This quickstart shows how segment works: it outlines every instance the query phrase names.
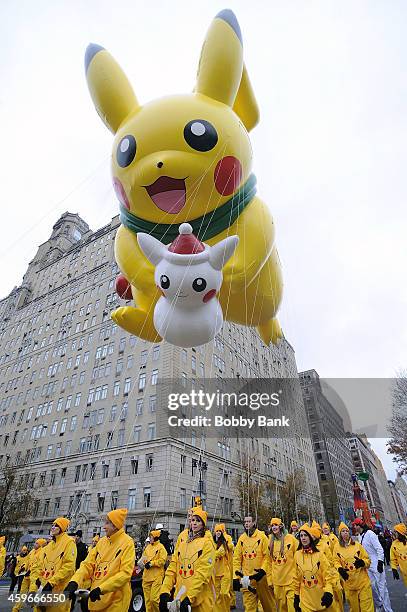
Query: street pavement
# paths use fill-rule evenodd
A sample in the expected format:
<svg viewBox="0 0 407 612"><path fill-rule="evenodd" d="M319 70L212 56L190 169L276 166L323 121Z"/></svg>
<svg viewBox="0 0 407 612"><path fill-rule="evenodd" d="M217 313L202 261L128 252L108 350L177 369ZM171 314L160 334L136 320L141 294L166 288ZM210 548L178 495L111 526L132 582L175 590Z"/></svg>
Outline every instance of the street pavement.
<svg viewBox="0 0 407 612"><path fill-rule="evenodd" d="M387 583L391 600L393 612L406 612L407 608L407 599L406 595L407 591L402 580L394 581L392 575L390 568L386 567L386 573ZM8 597L9 581L0 581L0 612L11 612L13 604L7 600ZM236 611L240 612L244 611L241 601L241 597L239 593L237 595L237 606ZM32 610L32 608L26 606L20 609L26 611ZM346 605L345 610L350 610ZM53 610L50 607L50 612Z"/></svg>

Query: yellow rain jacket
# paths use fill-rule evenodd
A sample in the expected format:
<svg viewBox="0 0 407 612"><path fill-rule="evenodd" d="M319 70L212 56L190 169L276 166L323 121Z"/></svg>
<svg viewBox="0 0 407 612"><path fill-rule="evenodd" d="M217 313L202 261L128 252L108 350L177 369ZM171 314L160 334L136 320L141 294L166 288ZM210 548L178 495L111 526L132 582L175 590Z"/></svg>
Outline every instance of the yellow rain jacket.
<svg viewBox="0 0 407 612"><path fill-rule="evenodd" d="M15 570L14 572L16 576L26 573L28 571L29 563L29 554L25 555L26 556L17 555Z"/></svg>
<svg viewBox="0 0 407 612"><path fill-rule="evenodd" d="M37 589L36 580L40 578L42 559L43 561L43 555L45 551L45 547L39 547L41 548L31 550L32 556L30 562L30 571L29 580L30 578L29 592L35 592Z"/></svg>
<svg viewBox="0 0 407 612"><path fill-rule="evenodd" d="M164 576L164 567L167 557L167 552L164 546L159 541L155 541L151 544L148 544L143 553L142 558L143 563L150 562L150 568L143 571L143 582L152 582L159 578L162 580Z"/></svg>
<svg viewBox="0 0 407 612"><path fill-rule="evenodd" d="M370 584L370 580L367 570L371 564L370 559L366 551L360 543L356 541L352 541L348 546L341 546L338 543L334 548L333 557L334 566L337 570L340 566L349 571L349 576L348 580L342 582L343 586L345 590L358 590ZM355 568L354 564L356 556L365 562L365 566L361 568Z"/></svg>
<svg viewBox="0 0 407 612"><path fill-rule="evenodd" d="M270 584L275 585L284 586L290 584L293 580L295 564L294 561L294 556L299 544L297 539L291 534L286 534L284 537L284 546L283 553L281 552L282 546L282 541L275 538L273 544L271 535L269 547L271 559L271 580Z"/></svg>
<svg viewBox="0 0 407 612"><path fill-rule="evenodd" d="M390 560L391 568L395 569L399 568L403 578L404 582L407 587L407 543L403 543L399 540L394 540L391 546L390 553Z"/></svg>
<svg viewBox="0 0 407 612"><path fill-rule="evenodd" d="M135 551L133 539L125 533L124 528L121 528L110 537L102 537L92 549L72 578L82 589L84 584L91 590L100 587L102 595L101 599L94 602L89 601L89 611L127 612L129 607L132 593L130 583L131 576L135 565Z"/></svg>
<svg viewBox="0 0 407 612"><path fill-rule="evenodd" d="M206 534L202 537L198 537L191 540L178 538L177 545L166 572L160 594L170 593L173 587L175 587L175 596L183 585L186 589L186 593L181 597L181 601L186 597L188 597L194 610L210 611L213 606L214 601L213 584L213 578L215 562L215 551L212 537L210 534L210 541Z"/></svg>
<svg viewBox="0 0 407 612"><path fill-rule="evenodd" d="M307 552L301 549L296 552L294 556L295 569L294 574L293 587L294 593L300 596L300 605L303 612L315 612L327 609L321 605L321 599L324 593L329 591L333 596L332 572L326 555L322 552Z"/></svg>
<svg viewBox="0 0 407 612"><path fill-rule="evenodd" d="M250 575L254 574L256 569L262 568L267 572L269 568L268 559L268 539L265 533L256 529L251 537L244 533L240 536L234 551L233 564L233 571L234 577L237 570L244 575Z"/></svg>
<svg viewBox="0 0 407 612"><path fill-rule="evenodd" d="M53 586L52 592L62 592L70 580L75 571L76 553L76 545L72 538L65 532L58 535L43 548L42 553L38 558L39 562L38 574L42 585L49 583ZM53 607L53 612L68 612L70 609L70 601Z"/></svg>

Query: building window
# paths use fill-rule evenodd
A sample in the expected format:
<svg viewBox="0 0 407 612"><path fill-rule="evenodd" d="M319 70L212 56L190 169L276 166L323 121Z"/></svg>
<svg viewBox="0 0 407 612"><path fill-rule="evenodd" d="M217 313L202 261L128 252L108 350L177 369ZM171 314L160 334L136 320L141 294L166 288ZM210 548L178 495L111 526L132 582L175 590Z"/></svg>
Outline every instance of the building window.
<svg viewBox="0 0 407 612"><path fill-rule="evenodd" d="M125 442L125 429L120 429L118 432L118 446L123 446Z"/></svg>
<svg viewBox="0 0 407 612"><path fill-rule="evenodd" d="M151 374L151 385L155 385L157 384L158 376L158 369L154 369Z"/></svg>
<svg viewBox="0 0 407 612"><path fill-rule="evenodd" d="M119 458L115 459L115 469L114 476L120 476L121 472L121 470L122 458Z"/></svg>
<svg viewBox="0 0 407 612"><path fill-rule="evenodd" d="M123 390L124 395L128 395L130 391L131 387L131 378L126 378L124 382L124 392Z"/></svg>
<svg viewBox="0 0 407 612"><path fill-rule="evenodd" d="M128 505L127 503L128 510L135 510L136 508L136 496L137 490L134 488L128 490Z"/></svg>
<svg viewBox="0 0 407 612"><path fill-rule="evenodd" d="M153 361L154 361L158 360L160 352L160 347L159 345L155 345L153 348Z"/></svg>
<svg viewBox="0 0 407 612"><path fill-rule="evenodd" d="M146 454L146 471L152 471L153 469L153 454Z"/></svg>
<svg viewBox="0 0 407 612"><path fill-rule="evenodd" d="M143 391L146 385L146 375L144 372L139 374L138 387L139 392Z"/></svg>
<svg viewBox="0 0 407 612"><path fill-rule="evenodd" d="M102 462L102 478L108 478L109 472L109 464L105 462Z"/></svg>
<svg viewBox="0 0 407 612"><path fill-rule="evenodd" d="M152 395L149 399L149 404L150 412L152 413L156 412L156 406L157 400L156 395Z"/></svg>
<svg viewBox="0 0 407 612"><path fill-rule="evenodd" d="M118 503L118 492L117 490L113 490L111 494L111 510L113 510L117 509Z"/></svg>
<svg viewBox="0 0 407 612"><path fill-rule="evenodd" d="M181 488L180 491L180 507L183 509L187 508L186 507L186 490L185 488Z"/></svg>
<svg viewBox="0 0 407 612"><path fill-rule="evenodd" d="M105 503L105 493L98 493L97 498L97 504L98 510L99 512L103 512Z"/></svg>
<svg viewBox="0 0 407 612"><path fill-rule="evenodd" d="M140 442L141 436L141 427L140 425L136 425L133 429L133 442Z"/></svg>
<svg viewBox="0 0 407 612"><path fill-rule="evenodd" d="M138 398L136 404L136 411L137 415L141 415L143 412L143 398Z"/></svg>
<svg viewBox="0 0 407 612"><path fill-rule="evenodd" d="M139 457L137 456L133 456L131 459L131 471L132 475L136 475L138 472Z"/></svg>
<svg viewBox="0 0 407 612"><path fill-rule="evenodd" d="M145 508L149 508L151 505L151 488L149 487L145 487L143 491L144 507Z"/></svg>
<svg viewBox="0 0 407 612"><path fill-rule="evenodd" d="M181 459L180 466L180 472L181 474L185 473L186 467L186 456L184 455L180 455L180 461Z"/></svg>
<svg viewBox="0 0 407 612"><path fill-rule="evenodd" d="M147 432L147 436L150 441L154 439L155 439L156 436L155 423L149 423L148 425Z"/></svg>

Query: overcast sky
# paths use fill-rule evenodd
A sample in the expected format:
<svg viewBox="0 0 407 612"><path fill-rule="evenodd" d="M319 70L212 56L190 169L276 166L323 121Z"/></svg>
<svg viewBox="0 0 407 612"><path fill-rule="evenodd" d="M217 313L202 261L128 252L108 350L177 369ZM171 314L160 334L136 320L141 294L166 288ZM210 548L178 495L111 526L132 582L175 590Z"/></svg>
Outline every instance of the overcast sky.
<svg viewBox="0 0 407 612"><path fill-rule="evenodd" d="M405 34L407 3L402 0L341 0L230 1L229 6L237 14L243 33L246 62L260 107L261 121L252 136L259 195L267 202L276 220L278 249L283 263L285 294L280 317L286 336L295 348L299 370L314 368L324 377L390 377L405 364L406 347L407 257L406 240L407 54ZM64 211L78 212L94 230L107 223L119 209L111 185L109 165L112 137L95 112L84 80L83 55L89 41L105 45L126 71L141 103L164 95L192 90L202 40L213 16L226 5L221 2L112 1L4 0L0 4L0 52L1 174L2 224L0 297L5 296L21 279L39 244L48 238L53 224Z"/></svg>

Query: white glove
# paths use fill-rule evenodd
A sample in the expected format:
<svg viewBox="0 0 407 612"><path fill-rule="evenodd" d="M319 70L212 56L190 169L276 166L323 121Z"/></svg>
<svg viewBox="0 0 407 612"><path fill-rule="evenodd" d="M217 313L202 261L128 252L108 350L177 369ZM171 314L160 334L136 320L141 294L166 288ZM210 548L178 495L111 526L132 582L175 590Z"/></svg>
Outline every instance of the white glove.
<svg viewBox="0 0 407 612"><path fill-rule="evenodd" d="M249 576L246 576L246 575L241 578L241 584L244 589L247 589L250 585L250 580Z"/></svg>
<svg viewBox="0 0 407 612"><path fill-rule="evenodd" d="M137 566L141 569L143 570L145 566L144 562L141 558L137 563Z"/></svg>
<svg viewBox="0 0 407 612"><path fill-rule="evenodd" d="M180 602L179 600L175 600L168 603L167 606L169 612L179 612L180 608Z"/></svg>

